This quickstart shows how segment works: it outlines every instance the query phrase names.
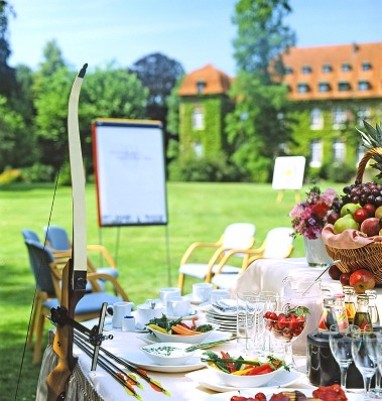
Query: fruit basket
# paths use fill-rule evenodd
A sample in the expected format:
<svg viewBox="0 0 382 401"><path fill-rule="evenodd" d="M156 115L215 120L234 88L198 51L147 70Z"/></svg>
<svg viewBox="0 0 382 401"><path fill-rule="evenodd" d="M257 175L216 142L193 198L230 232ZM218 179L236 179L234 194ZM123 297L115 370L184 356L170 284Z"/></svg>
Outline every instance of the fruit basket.
<svg viewBox="0 0 382 401"><path fill-rule="evenodd" d="M369 237L356 230L346 230L339 234L335 234L333 230L333 225L327 224L322 231L323 242L324 241L328 255L334 260L341 260L336 264L342 273L351 273L359 269L366 269L373 273L376 283L382 285L382 236L378 235ZM356 186L362 186L362 181L365 168L369 160L373 159L377 162L375 166L379 167L382 160L382 147L373 147L368 149L359 164L357 171L355 183Z"/></svg>

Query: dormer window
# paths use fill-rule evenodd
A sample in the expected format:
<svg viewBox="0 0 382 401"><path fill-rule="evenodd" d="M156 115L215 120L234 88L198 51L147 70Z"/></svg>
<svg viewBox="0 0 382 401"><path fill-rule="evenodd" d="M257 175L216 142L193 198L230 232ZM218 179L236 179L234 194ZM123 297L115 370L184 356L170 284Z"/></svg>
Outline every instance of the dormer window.
<svg viewBox="0 0 382 401"><path fill-rule="evenodd" d="M203 80L198 80L196 85L197 89L197 91L199 94L203 92L206 86L206 82Z"/></svg>
<svg viewBox="0 0 382 401"><path fill-rule="evenodd" d="M299 93L305 93L309 92L309 85L305 83L299 83L297 87L298 94Z"/></svg>
<svg viewBox="0 0 382 401"><path fill-rule="evenodd" d="M329 64L324 64L322 68L322 72L325 73L329 73L333 71L332 66Z"/></svg>
<svg viewBox="0 0 382 401"><path fill-rule="evenodd" d="M352 69L352 67L350 63L343 63L341 67L342 72L350 72Z"/></svg>
<svg viewBox="0 0 382 401"><path fill-rule="evenodd" d="M291 67L287 67L289 66L285 67L285 75L289 75L293 74L293 68Z"/></svg>
<svg viewBox="0 0 382 401"><path fill-rule="evenodd" d="M363 62L362 65L362 71L370 71L372 68L372 66L370 62Z"/></svg>
<svg viewBox="0 0 382 401"><path fill-rule="evenodd" d="M338 91L342 92L347 91L349 91L351 88L350 83L346 81L340 81L338 84Z"/></svg>
<svg viewBox="0 0 382 401"><path fill-rule="evenodd" d="M360 80L358 83L358 90L361 91L366 91L372 88L371 87L371 86L369 81L365 80Z"/></svg>
<svg viewBox="0 0 382 401"><path fill-rule="evenodd" d="M303 65L301 70L303 74L309 74L313 71L312 70L311 66L307 65Z"/></svg>

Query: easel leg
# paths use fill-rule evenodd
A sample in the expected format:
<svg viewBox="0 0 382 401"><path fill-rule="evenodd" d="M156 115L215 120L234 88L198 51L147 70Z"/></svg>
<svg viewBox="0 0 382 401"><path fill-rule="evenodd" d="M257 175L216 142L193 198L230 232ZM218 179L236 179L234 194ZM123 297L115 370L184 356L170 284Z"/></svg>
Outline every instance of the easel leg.
<svg viewBox="0 0 382 401"><path fill-rule="evenodd" d="M278 193L277 197L276 202L279 203L282 201L284 195L284 191L282 190L281 189Z"/></svg>

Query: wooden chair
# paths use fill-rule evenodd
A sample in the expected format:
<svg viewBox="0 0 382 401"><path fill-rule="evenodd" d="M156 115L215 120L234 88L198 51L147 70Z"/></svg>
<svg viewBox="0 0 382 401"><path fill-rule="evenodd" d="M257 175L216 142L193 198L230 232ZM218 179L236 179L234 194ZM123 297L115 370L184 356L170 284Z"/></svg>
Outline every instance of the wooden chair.
<svg viewBox="0 0 382 401"><path fill-rule="evenodd" d="M187 276L197 278L209 283L219 267L219 262L230 252L235 250L235 256L242 258L242 266L247 265L249 254L236 251L239 250L247 250L251 248L255 241L255 225L250 223L235 223L227 226L219 240L213 243L195 242L188 247L181 260L180 264L178 280L178 286L183 293L185 278ZM202 248L207 248L214 251L207 261L200 263L191 262L191 260L196 259L195 252ZM226 274L236 274L240 271L240 267L232 266L226 264L219 269Z"/></svg>
<svg viewBox="0 0 382 401"><path fill-rule="evenodd" d="M234 285L240 274L242 274L248 266L256 260L264 258L269 259L279 259L288 258L291 254L293 250L293 242L294 238L292 237L293 229L288 227L277 227L270 230L267 234L265 239L259 248L253 249L241 250L241 252L247 254L248 256L246 263L240 271L235 274L224 274L224 267L227 262L237 251L233 250L227 253L223 259L221 260L215 275L212 279L212 283L218 288L230 289Z"/></svg>
<svg viewBox="0 0 382 401"><path fill-rule="evenodd" d="M41 353L42 341L44 329L45 317L50 315L51 308L58 306L61 298L61 280L63 267L62 264L57 264L53 255L49 248L39 242L32 240L24 240L28 251L30 266L34 276L36 285L36 289L32 312L31 328L28 334L27 344L31 347L35 336L33 363L35 364L39 362L41 358ZM123 300L127 300L129 298L115 277L106 274L96 273L88 273L87 279L92 282L93 292L85 294L78 303L75 310L76 320L86 320L94 318L98 316L104 302L111 304ZM106 292L102 291L98 283L100 279L109 281L112 285L117 296Z"/></svg>

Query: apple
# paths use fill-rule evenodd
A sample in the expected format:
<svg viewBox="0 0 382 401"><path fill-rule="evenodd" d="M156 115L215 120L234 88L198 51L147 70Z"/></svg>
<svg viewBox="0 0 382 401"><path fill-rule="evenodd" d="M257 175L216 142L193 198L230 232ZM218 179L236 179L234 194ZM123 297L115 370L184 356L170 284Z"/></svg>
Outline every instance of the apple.
<svg viewBox="0 0 382 401"><path fill-rule="evenodd" d="M339 234L343 232L344 230L349 229L359 230L359 225L353 218L351 214L347 214L344 216L339 218L334 224L334 232L335 234Z"/></svg>
<svg viewBox="0 0 382 401"><path fill-rule="evenodd" d="M371 272L365 269L359 269L355 271L350 275L349 283L354 289L356 293L363 293L366 291L364 290L372 289L375 287L376 283L374 276Z"/></svg>
<svg viewBox="0 0 382 401"><path fill-rule="evenodd" d="M349 286L350 282L350 279L351 273L342 273L340 277L340 281L343 286Z"/></svg>
<svg viewBox="0 0 382 401"><path fill-rule="evenodd" d="M369 217L362 222L360 227L360 231L365 234L369 237L375 236L379 234L379 230L382 228L381 219L374 217Z"/></svg>
<svg viewBox="0 0 382 401"><path fill-rule="evenodd" d="M340 269L335 265L333 265L329 268L328 272L329 276L334 280L339 280L342 273Z"/></svg>
<svg viewBox="0 0 382 401"><path fill-rule="evenodd" d="M375 211L374 216L377 218L382 218L382 206L378 206L378 207Z"/></svg>
<svg viewBox="0 0 382 401"><path fill-rule="evenodd" d="M353 217L356 222L360 224L366 219L369 217L369 213L364 207L360 209L357 209L354 213Z"/></svg>
<svg viewBox="0 0 382 401"><path fill-rule="evenodd" d="M368 203L363 206L363 209L367 210L369 217L377 217L379 216L375 216L376 208L376 206L372 204ZM382 216L382 207L380 211L381 213L381 218Z"/></svg>
<svg viewBox="0 0 382 401"><path fill-rule="evenodd" d="M341 217L343 217L348 214L353 215L355 211L361 208L362 206L358 203L347 203L342 206L340 212Z"/></svg>

